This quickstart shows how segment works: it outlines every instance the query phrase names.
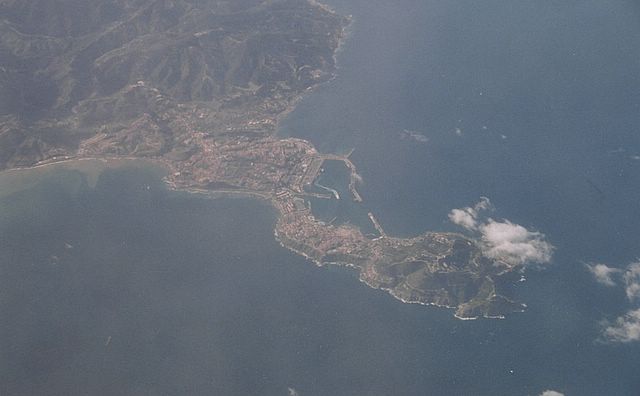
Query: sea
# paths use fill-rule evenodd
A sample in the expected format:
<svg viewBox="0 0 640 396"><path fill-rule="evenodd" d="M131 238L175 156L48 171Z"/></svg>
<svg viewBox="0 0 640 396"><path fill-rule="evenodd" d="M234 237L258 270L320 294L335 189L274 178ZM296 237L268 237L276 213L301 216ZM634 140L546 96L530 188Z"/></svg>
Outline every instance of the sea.
<svg viewBox="0 0 640 396"><path fill-rule="evenodd" d="M280 134L308 139L325 153L349 153L364 181L357 187L364 200L362 205L311 202L312 209L327 221L350 222L368 227L364 213L373 212L388 235L405 237L431 230L463 232L448 220L448 212L488 197L495 208L489 216L510 221L541 233L556 247L552 263L525 271L526 281L512 285L514 297L528 305L527 311L499 320L458 321L451 310L404 303L361 283L353 269L319 267L281 247L274 238L275 211L264 201L246 198L218 198L168 190L157 167L146 162L87 162L0 173L0 395L474 395L537 396L550 389L566 395L640 395L640 342L616 343L602 338L603 326L638 306L627 300L623 287L598 284L586 268L596 262L623 269L640 256L640 6L634 1L470 0L326 0L337 11L354 17L339 55L337 77L311 92L282 124ZM329 163L318 183L348 197L342 167Z"/></svg>

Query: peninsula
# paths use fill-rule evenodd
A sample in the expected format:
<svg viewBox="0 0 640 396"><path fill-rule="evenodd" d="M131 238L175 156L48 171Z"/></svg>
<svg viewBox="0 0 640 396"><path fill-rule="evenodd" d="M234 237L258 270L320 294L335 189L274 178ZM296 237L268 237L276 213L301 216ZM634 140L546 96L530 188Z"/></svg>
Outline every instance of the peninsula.
<svg viewBox="0 0 640 396"><path fill-rule="evenodd" d="M402 301L455 308L458 318L499 317L525 307L503 296L499 285L518 268L502 260L485 257L475 241L457 233L430 232L411 238L396 238L386 235L372 213L368 214L380 237L367 237L354 225L329 225L315 218L306 203L309 196L363 201L357 190L358 174L348 156L321 154L306 140L276 136L278 123L310 89L331 79L335 72L335 56L350 20L311 0L120 0L108 3L98 0L0 0L0 142L0 169L28 167L82 158L144 158L160 162L169 170L166 182L176 189L252 194L269 200L279 213L274 233L283 246L310 259L318 265L334 264L356 268L366 285L385 290ZM342 160L351 171L350 198L327 195L310 190L325 160Z"/></svg>

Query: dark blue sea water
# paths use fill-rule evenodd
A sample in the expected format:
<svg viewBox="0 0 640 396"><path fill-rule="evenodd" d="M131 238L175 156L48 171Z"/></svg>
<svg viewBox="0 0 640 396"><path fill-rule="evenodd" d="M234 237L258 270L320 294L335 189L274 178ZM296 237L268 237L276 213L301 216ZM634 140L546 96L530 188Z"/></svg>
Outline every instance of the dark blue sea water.
<svg viewBox="0 0 640 396"><path fill-rule="evenodd" d="M339 77L304 100L282 128L283 133L307 138L324 151L343 152L356 148L352 158L365 180L360 193L389 234L412 235L431 229L444 230L457 229L446 221L449 210L475 203L482 195L490 198L497 210L492 214L543 232L557 249L552 266L545 271L529 273L527 282L514 290L530 306L529 312L500 323L462 324L467 356L457 354L453 345L460 342L440 334L437 341L449 346L453 359L469 362L470 369L458 371L461 376L478 382L474 393L453 383L433 386L425 380L423 392L437 394L535 394L546 387L576 395L607 394L640 395L640 347L636 344L617 346L596 344L602 318L612 319L635 307L624 300L623 288L603 288L586 273L584 262L603 262L622 269L640 256L640 111L640 7L637 2L475 1L393 1L335 0L330 2L338 11L354 15L352 34L339 58ZM499 329L496 348L502 351L483 352L478 344ZM488 373L482 362L498 366L518 365L512 376L508 371ZM425 138L412 139L406 131Z"/></svg>
<svg viewBox="0 0 640 396"><path fill-rule="evenodd" d="M513 291L530 309L505 320L459 321L447 310L404 304L359 282L353 272L337 268L319 268L280 247L273 238L274 211L265 203L243 199L212 199L166 191L157 173L143 166L106 170L94 185L80 172L67 169L40 170L0 181L0 395L120 394L125 395L330 395L537 395L549 388L571 395L640 395L640 345L598 343L602 319L613 319L631 309L622 289L599 286L586 271L583 263L598 261L622 268L640 256L640 166L639 107L640 85L640 7L629 1L397 1L331 0L339 11L354 15L352 34L339 57L339 76L310 95L287 120L281 133L308 138L324 151L344 152L355 147L352 159L365 180L359 191L390 235L413 235L428 230L456 230L446 219L449 211L489 196L497 210L492 214L543 232L557 248L553 263L544 271L533 271Z"/></svg>

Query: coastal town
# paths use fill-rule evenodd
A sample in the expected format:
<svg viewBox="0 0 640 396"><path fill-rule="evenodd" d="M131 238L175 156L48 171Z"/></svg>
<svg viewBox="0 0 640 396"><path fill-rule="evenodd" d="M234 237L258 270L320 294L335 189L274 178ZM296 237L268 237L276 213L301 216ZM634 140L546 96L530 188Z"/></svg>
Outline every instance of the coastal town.
<svg viewBox="0 0 640 396"><path fill-rule="evenodd" d="M269 201L277 212L275 235L282 246L306 257L318 265L336 264L358 269L362 281L372 287L382 289L402 301L455 308L458 318L495 317L523 309L522 305L502 296L499 281L517 268L499 260L486 258L473 240L456 233L430 232L411 238L389 237L372 211L364 210L376 234L365 234L355 224L326 222L315 218L310 206L310 199L351 200L358 205L366 205L358 189L361 178L350 156L319 152L307 140L277 136L279 122L295 108L300 99L321 84L330 81L336 73L335 55L346 35L350 20L315 2L301 1L287 3L254 1L231 15L223 2L217 12L234 20L204 17L197 3L183 2L183 15L164 21L160 3L149 3L149 11L159 19L147 19L144 12L109 28L77 38L63 35L68 44L60 46L61 38L52 41L41 36L17 35L15 53L26 56L24 62L47 64L38 76L49 76L53 100L28 122L16 114L5 115L0 126L0 169L15 169L90 158L105 159L139 158L162 164L167 171L165 182L175 190L258 197ZM348 194L316 182L326 161L341 161L349 171ZM403 136L425 143L425 136L406 130ZM22 48L43 48L47 51L24 52ZM137 34L158 28L162 33ZM296 18L305 22L293 25L289 22Z"/></svg>

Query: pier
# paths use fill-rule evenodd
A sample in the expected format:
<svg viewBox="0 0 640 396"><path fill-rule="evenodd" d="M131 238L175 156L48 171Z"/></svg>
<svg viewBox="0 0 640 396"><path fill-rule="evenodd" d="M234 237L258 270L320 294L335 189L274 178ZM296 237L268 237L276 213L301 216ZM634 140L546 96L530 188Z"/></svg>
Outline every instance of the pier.
<svg viewBox="0 0 640 396"><path fill-rule="evenodd" d="M381 237L386 238L387 236L385 232L380 224L373 214L370 211L368 214L369 219L370 219L374 226L381 236Z"/></svg>
<svg viewBox="0 0 640 396"><path fill-rule="evenodd" d="M354 150L352 149L347 156L342 156L331 154L325 154L320 156L322 163L326 160L332 160L341 161L349 168L350 172L350 176L349 189L352 195L355 202L362 202L363 200L356 188L357 183L361 180L360 176L357 172L356 166L352 163L349 157L353 152Z"/></svg>
<svg viewBox="0 0 640 396"><path fill-rule="evenodd" d="M328 187L320 184L317 181L314 185L329 192L333 194L333 195L336 200L340 200L340 197L339 192L334 189Z"/></svg>

